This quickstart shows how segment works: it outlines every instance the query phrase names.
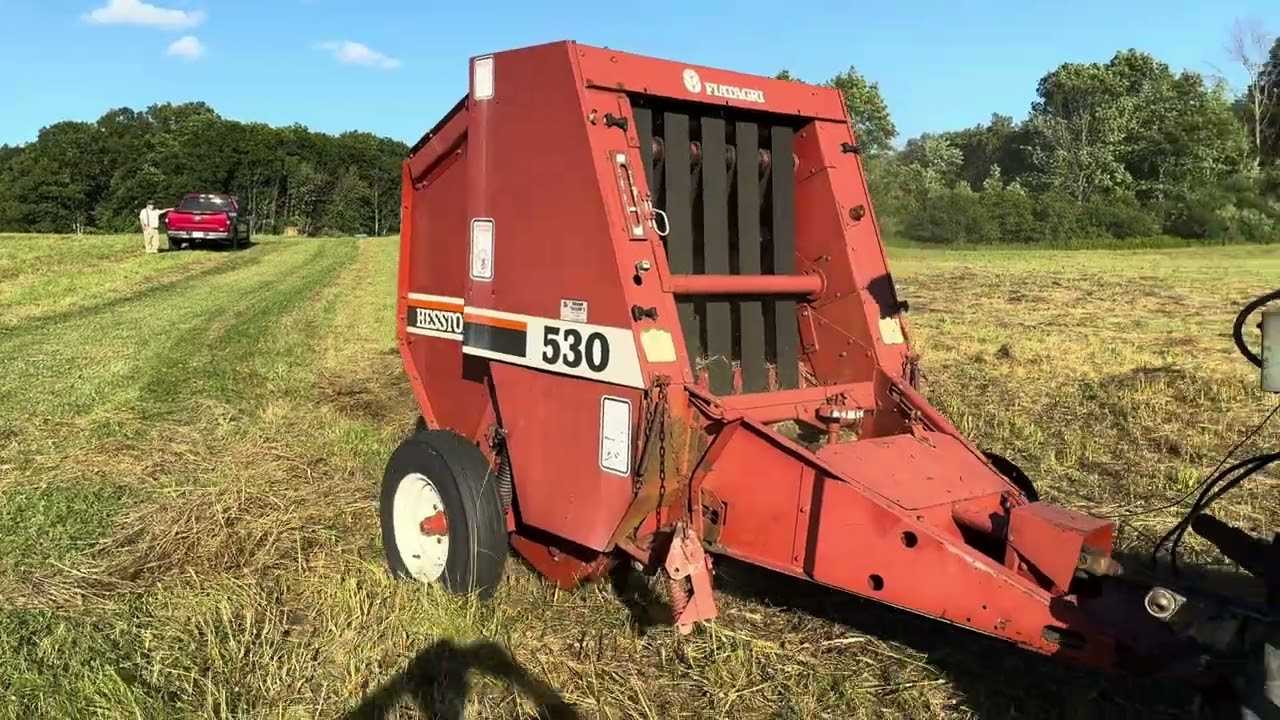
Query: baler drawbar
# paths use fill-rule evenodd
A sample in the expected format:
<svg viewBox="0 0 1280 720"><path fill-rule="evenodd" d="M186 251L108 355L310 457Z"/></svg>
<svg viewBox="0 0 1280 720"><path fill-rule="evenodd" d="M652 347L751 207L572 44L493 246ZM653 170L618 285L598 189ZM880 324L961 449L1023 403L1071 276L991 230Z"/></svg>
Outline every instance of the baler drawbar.
<svg viewBox="0 0 1280 720"><path fill-rule="evenodd" d="M1114 523L1039 501L1031 482L1011 461L980 450L922 396L905 311L889 271L846 106L837 90L671 62L566 41L472 58L470 91L413 149L403 168L398 342L423 424L392 456L382 490L383 540L394 572L459 591L492 592L510 546L549 580L567 588L601 576L616 560L630 561L667 578L676 625L684 632L716 615L711 558L724 555L1001 638L1030 650L1100 667L1201 674L1214 657L1253 653L1273 626L1267 603L1215 595L1136 576L1112 558Z"/></svg>

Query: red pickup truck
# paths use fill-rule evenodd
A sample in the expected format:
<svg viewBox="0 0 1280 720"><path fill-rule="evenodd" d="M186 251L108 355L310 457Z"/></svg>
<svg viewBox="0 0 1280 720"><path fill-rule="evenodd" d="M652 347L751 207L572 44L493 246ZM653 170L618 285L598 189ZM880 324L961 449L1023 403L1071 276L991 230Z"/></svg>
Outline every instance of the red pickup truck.
<svg viewBox="0 0 1280 720"><path fill-rule="evenodd" d="M225 194L203 193L187 193L175 208L164 214L164 222L171 249L212 241L237 247L249 241L251 230L248 217L240 212L236 198Z"/></svg>

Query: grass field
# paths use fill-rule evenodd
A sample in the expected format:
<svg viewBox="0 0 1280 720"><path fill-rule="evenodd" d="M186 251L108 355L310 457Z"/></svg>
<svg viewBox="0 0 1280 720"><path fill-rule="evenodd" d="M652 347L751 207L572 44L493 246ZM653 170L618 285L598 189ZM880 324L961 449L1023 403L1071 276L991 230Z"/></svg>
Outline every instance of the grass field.
<svg viewBox="0 0 1280 720"><path fill-rule="evenodd" d="M1187 701L1182 688L1071 670L968 633L728 563L718 577L722 619L678 639L641 588L600 584L565 593L545 586L515 560L495 602L478 603L390 580L382 565L374 502L385 458L416 417L393 343L395 241L388 239L267 239L242 252L183 252L144 257L138 237L0 236L0 717L512 718L537 716L622 718L1177 717ZM1236 308L1280 279L1280 248L1233 247L1158 251L892 250L897 279L926 365L928 395L981 444L1018 458L1050 499L1122 518L1121 545L1138 551L1178 515L1174 509L1132 516L1184 492L1270 406L1227 336ZM1228 497L1221 514L1257 530L1280 527L1274 475Z"/></svg>

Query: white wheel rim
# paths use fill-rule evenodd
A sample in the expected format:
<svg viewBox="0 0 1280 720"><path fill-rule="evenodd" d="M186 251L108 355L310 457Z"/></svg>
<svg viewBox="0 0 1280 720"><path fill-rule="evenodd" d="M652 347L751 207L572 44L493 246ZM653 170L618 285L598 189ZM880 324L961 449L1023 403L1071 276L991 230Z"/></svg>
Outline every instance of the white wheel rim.
<svg viewBox="0 0 1280 720"><path fill-rule="evenodd" d="M411 473L402 478L395 492L392 509L394 537L401 560L409 573L414 579L424 582L434 582L443 575L449 552L449 538L444 504L438 490L432 481L421 473Z"/></svg>

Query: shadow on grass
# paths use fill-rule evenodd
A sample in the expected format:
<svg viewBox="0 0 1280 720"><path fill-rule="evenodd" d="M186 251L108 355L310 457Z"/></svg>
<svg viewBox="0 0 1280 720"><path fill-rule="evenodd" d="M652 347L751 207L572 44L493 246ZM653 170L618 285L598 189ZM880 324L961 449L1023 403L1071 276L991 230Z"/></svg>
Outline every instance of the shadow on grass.
<svg viewBox="0 0 1280 720"><path fill-rule="evenodd" d="M190 243L182 243L179 248L171 240L168 246L163 252L188 252L192 251L215 252L237 252L251 249L258 244L252 240L243 240L237 243L218 241Z"/></svg>
<svg viewBox="0 0 1280 720"><path fill-rule="evenodd" d="M643 575L632 568L629 562L624 561L616 564L608 575L611 589L620 602L626 607L631 628L638 635L642 636L655 627L670 628L673 620L668 603L654 591Z"/></svg>
<svg viewBox="0 0 1280 720"><path fill-rule="evenodd" d="M726 558L717 558L716 589L721 592L756 603L796 610L884 640L903 644L927 656L925 661L934 668L964 697L968 708L981 718L1031 717L1040 718L1186 718L1195 696L1189 687L1165 680L1142 679L1079 668L970 631Z"/></svg>
<svg viewBox="0 0 1280 720"><path fill-rule="evenodd" d="M532 701L535 709L531 717L543 720L577 720L581 717L553 688L521 667L506 649L494 642L478 641L463 646L443 639L422 651L410 661L404 670L365 697L361 704L346 716L347 720L379 720L395 717L397 708L406 701L411 702L425 718L433 720L461 720L464 716L466 703L470 690L470 675L475 671L504 682Z"/></svg>

